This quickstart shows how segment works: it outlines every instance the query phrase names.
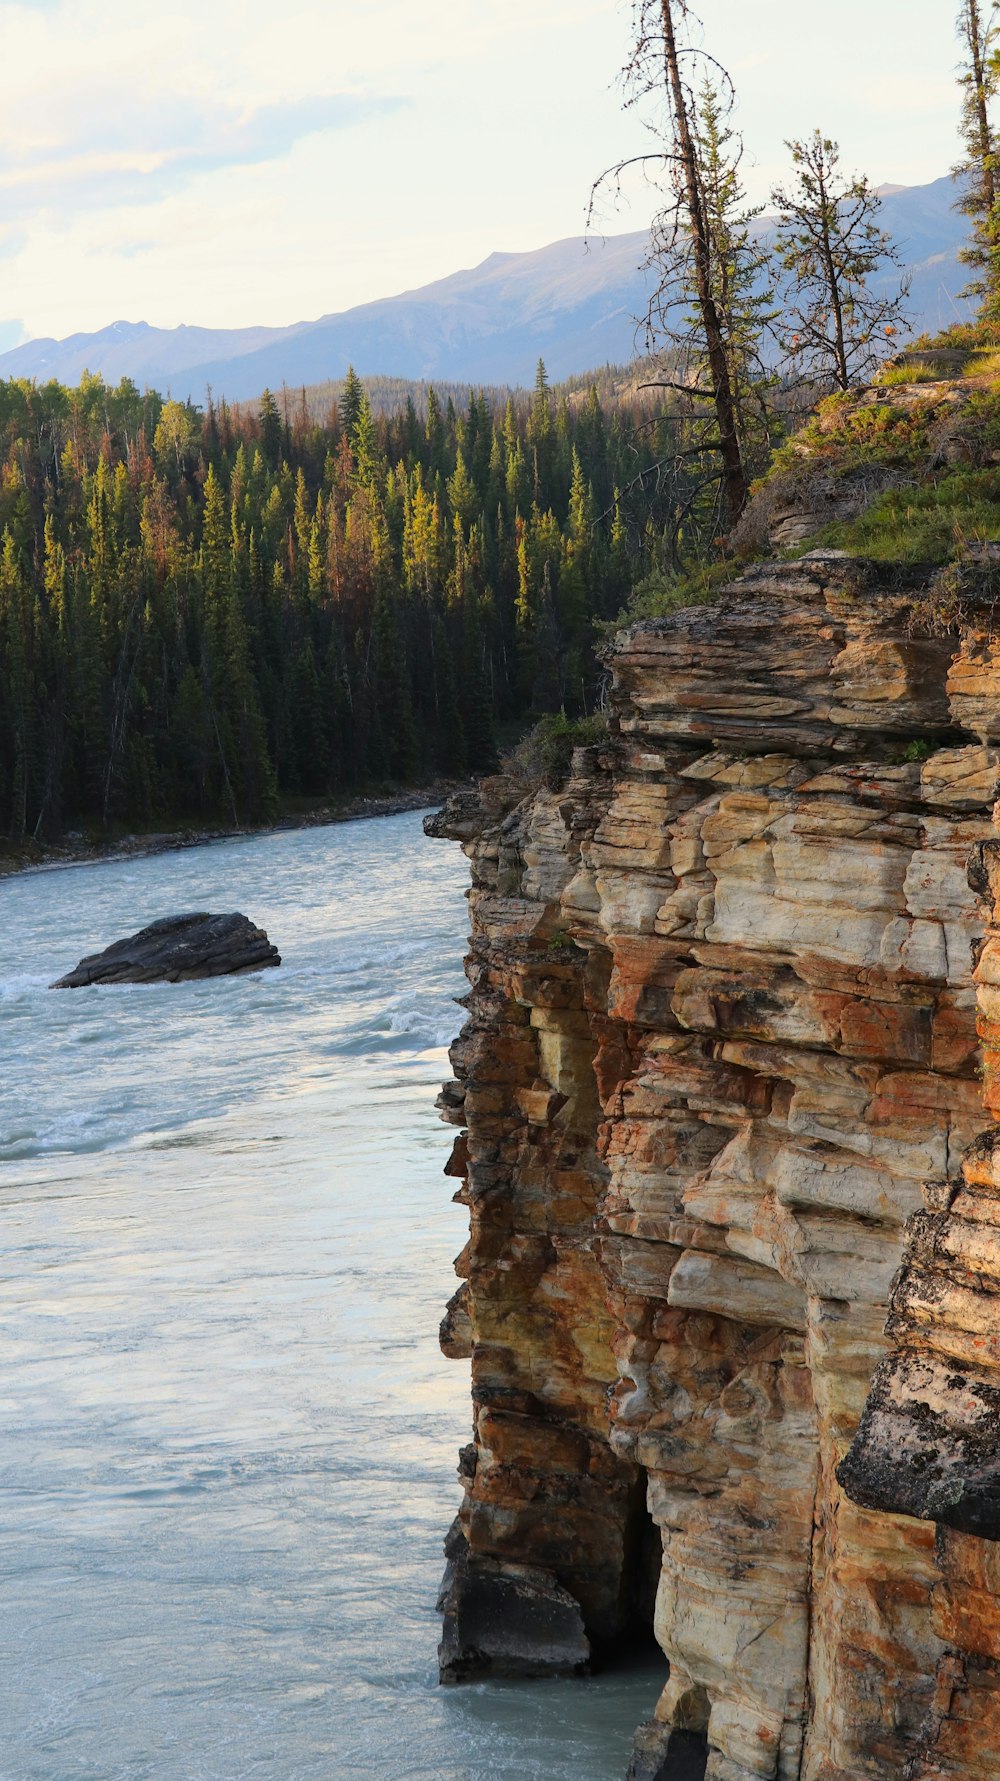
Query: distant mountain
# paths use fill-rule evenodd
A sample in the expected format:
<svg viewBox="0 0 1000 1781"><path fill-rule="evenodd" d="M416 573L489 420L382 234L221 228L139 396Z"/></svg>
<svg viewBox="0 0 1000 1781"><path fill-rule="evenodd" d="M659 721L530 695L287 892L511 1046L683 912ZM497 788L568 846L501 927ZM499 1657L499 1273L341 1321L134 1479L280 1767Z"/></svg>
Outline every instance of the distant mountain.
<svg viewBox="0 0 1000 1781"><path fill-rule="evenodd" d="M127 374L141 385L161 387L216 355L234 360L311 326L307 323L283 328L209 329L183 324L174 329L158 329L144 322L118 321L95 333L76 333L61 341L45 338L25 343L0 355L0 377L28 377L43 381L52 377L69 385L77 384L84 370L101 374L111 384Z"/></svg>
<svg viewBox="0 0 1000 1781"><path fill-rule="evenodd" d="M959 250L969 237L968 221L955 209L956 183L950 175L923 186L896 189L883 198L882 212L885 226L895 242L911 280L908 304L913 334L938 330L969 315L970 305L960 300L959 294L969 282L970 269L959 262ZM891 282L897 275L892 273L884 282Z"/></svg>
<svg viewBox="0 0 1000 1781"><path fill-rule="evenodd" d="M645 306L648 275L642 269L647 236L639 231L589 243L572 237L528 253L495 253L478 266L409 292L288 327L215 330L186 326L164 331L142 323L117 322L97 333L34 341L0 354L0 377L54 378L75 385L85 368L114 382L126 374L139 383L200 401L208 387L232 400L252 400L266 387L310 385L341 377L350 363L363 375L384 374L418 380L521 385L532 382L539 355L557 380L606 363L626 363L636 355L636 321ZM953 207L955 185L948 176L923 187L884 187L883 216L911 276L910 309L914 333L938 328L966 313L957 295L968 277L957 258L967 227Z"/></svg>

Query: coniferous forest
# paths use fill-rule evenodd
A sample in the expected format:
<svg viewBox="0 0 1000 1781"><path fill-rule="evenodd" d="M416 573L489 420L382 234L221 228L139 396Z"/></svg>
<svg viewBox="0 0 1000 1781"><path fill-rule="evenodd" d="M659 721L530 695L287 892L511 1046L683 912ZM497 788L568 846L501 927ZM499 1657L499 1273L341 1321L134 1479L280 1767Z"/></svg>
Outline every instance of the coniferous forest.
<svg viewBox="0 0 1000 1781"><path fill-rule="evenodd" d="M289 414L266 392L257 411L185 405L90 377L77 388L0 383L3 464L0 508L0 831L15 840L57 833L75 824L147 827L175 821L264 822L290 800L326 799L365 786L489 768L500 737L541 711L585 715L599 696L593 625L617 613L642 564L660 550L667 513L658 511L657 478L643 472L664 458L660 423L650 422L639 397L602 403L595 387L554 394L540 365L536 391L495 404L473 391L461 411L429 391L378 416L353 373L321 425L302 399Z"/></svg>
<svg viewBox="0 0 1000 1781"><path fill-rule="evenodd" d="M183 403L86 374L79 387L0 380L0 835L18 845L72 829L256 823L369 788L490 770L502 745L544 713L588 718L603 700L598 637L623 610L641 618L697 596L733 555L754 482L820 396L870 382L905 332L906 283L884 279L900 263L869 180L841 168L838 145L819 131L789 144L790 177L772 191L773 227L766 241L743 188L732 85L710 57L697 89L680 77L691 19L660 0L638 0L626 84L641 99L667 80L648 160L668 170L646 260L651 277L643 360L552 390L540 361L534 391L442 390L358 377L250 406ZM984 63L979 0L968 0L958 24L963 51L961 205L973 225L968 248L983 344L993 345L1000 301L995 139L988 109L1000 82L1000 50Z"/></svg>

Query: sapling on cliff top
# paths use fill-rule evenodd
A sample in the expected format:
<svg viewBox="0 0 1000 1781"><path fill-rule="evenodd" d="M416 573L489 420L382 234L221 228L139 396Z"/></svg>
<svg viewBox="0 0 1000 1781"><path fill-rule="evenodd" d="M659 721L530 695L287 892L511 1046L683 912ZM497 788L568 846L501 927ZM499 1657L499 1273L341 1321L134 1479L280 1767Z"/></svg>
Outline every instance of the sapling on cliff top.
<svg viewBox="0 0 1000 1781"><path fill-rule="evenodd" d="M879 226L880 198L866 177L841 173L838 145L817 130L807 140L788 142L794 169L792 184L774 189L771 199L778 213L777 254L788 277L779 334L783 350L797 373L805 378L831 383L841 390L868 379L892 350L904 318L908 283L904 278L888 293L872 285L874 275L900 263L890 236Z"/></svg>

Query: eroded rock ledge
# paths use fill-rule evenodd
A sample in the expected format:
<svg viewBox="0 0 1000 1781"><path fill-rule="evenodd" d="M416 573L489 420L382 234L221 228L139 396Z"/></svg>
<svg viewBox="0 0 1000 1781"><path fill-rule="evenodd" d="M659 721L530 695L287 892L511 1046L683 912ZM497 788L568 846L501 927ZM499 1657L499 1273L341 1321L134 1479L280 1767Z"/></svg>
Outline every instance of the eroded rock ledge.
<svg viewBox="0 0 1000 1781"><path fill-rule="evenodd" d="M982 927L994 890L993 809L1000 772L1000 654L987 613L962 602L943 615L916 575L890 587L863 563L820 555L755 569L715 606L636 626L615 643L612 733L605 749L577 751L568 784L531 791L498 779L451 803L428 829L460 840L472 865L469 1019L453 1049L443 1116L462 1128L450 1165L472 1226L442 1334L446 1353L472 1355L474 1442L462 1453L463 1507L450 1541L443 1676L578 1669L651 1618L671 1671L653 1721L638 1734L634 1773L650 1780L704 1770L711 1781L845 1781L1000 1775L1000 1549L978 1536L996 1531L998 1360L1000 1173L982 1102L974 967L992 1073L1000 937ZM873 1402L845 1475L859 1503L837 1483L880 1361ZM910 1249L882 1333L909 1223ZM940 1396L928 1421L928 1371ZM911 1445L897 1452L899 1411ZM970 1487L971 1441L982 1474Z"/></svg>

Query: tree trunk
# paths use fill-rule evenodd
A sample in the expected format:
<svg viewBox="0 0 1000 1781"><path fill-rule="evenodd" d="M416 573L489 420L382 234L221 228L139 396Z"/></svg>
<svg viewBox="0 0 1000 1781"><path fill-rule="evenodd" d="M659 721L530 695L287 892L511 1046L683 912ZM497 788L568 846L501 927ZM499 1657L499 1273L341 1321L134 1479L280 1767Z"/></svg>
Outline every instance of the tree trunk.
<svg viewBox="0 0 1000 1781"><path fill-rule="evenodd" d="M842 304L838 275L833 255L830 233L829 200L821 166L818 170L818 179L822 225L823 254L835 327L835 348L837 367L837 380L840 390L847 391L850 381L847 360Z"/></svg>
<svg viewBox="0 0 1000 1781"><path fill-rule="evenodd" d="M680 73L671 0L661 0L665 70L673 108L692 238L697 296L705 336L723 466L723 483L729 524L734 524L744 509L748 493L729 369L721 325L711 287L710 247L698 172L697 156Z"/></svg>
<svg viewBox="0 0 1000 1781"><path fill-rule="evenodd" d="M975 116L979 139L981 186L985 216L987 220L996 202L996 182L992 159L992 142L987 103L986 76L982 22L979 0L966 0L967 27L974 92Z"/></svg>

